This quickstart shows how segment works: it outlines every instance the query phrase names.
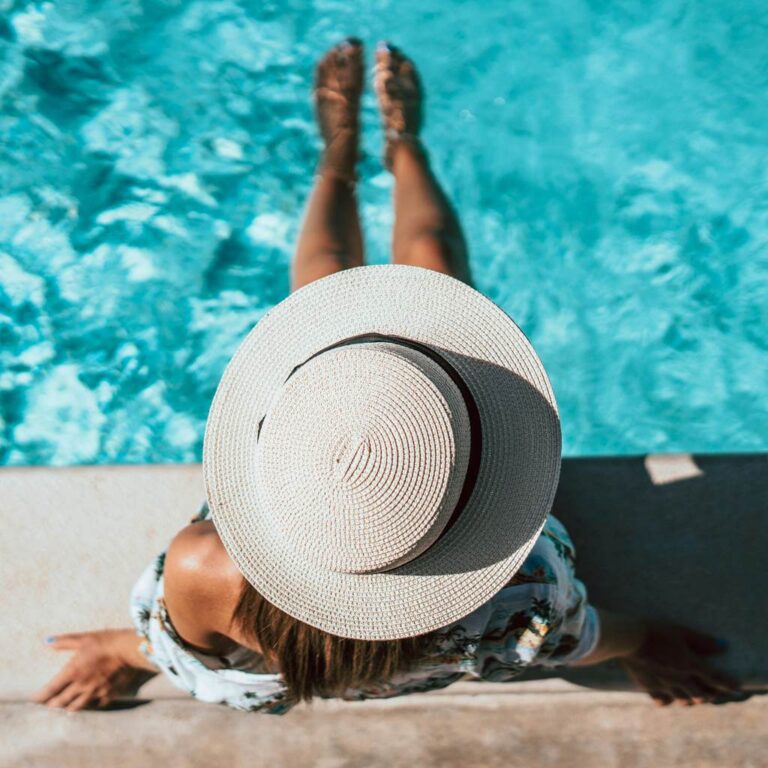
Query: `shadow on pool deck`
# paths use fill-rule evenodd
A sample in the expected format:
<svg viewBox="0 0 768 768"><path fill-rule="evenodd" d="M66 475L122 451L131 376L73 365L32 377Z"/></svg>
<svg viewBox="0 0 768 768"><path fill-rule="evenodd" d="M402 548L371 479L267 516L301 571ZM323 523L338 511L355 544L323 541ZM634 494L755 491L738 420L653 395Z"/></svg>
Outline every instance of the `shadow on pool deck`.
<svg viewBox="0 0 768 768"><path fill-rule="evenodd" d="M577 548L577 573L587 585L591 601L608 609L677 622L725 639L730 645L718 665L732 672L750 689L768 687L768 568L764 567L768 544L768 455L680 455L565 460L553 511L567 526ZM566 669L561 676L573 682L598 687L627 687L628 681L619 664L605 664L598 667Z"/></svg>

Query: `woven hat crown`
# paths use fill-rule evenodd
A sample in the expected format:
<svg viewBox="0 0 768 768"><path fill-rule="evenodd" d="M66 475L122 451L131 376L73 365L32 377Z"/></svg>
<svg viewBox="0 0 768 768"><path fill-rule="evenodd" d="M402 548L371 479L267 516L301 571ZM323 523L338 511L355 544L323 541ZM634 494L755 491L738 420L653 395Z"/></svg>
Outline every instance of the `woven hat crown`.
<svg viewBox="0 0 768 768"><path fill-rule="evenodd" d="M440 536L456 508L467 472L470 444L470 418L462 392L441 365L418 350L395 342L375 341L341 345L324 351L297 367L273 397L261 424L255 459L255 478L262 509L289 555L317 567L341 573L368 573L385 571L418 557Z"/></svg>
<svg viewBox="0 0 768 768"><path fill-rule="evenodd" d="M555 398L543 365L521 330L501 308L467 284L434 270L395 264L347 268L303 286L266 313L243 340L224 371L209 412L202 451L206 492L218 536L241 574L265 599L296 619L339 637L378 640L411 637L435 630L467 616L506 585L535 544L550 510L559 478L561 437Z"/></svg>

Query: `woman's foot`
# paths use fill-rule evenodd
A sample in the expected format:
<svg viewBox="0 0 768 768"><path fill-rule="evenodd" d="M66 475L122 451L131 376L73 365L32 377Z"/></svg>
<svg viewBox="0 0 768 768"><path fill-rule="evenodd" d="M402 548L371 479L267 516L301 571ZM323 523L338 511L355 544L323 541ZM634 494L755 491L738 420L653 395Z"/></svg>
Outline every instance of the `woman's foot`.
<svg viewBox="0 0 768 768"><path fill-rule="evenodd" d="M413 62L394 46L386 42L380 42L377 47L374 77L374 86L378 99L385 136L385 147L383 161L386 168L391 171L393 167L395 150L400 145L405 143L424 154L424 150L419 138L422 122L423 93L419 77Z"/></svg>
<svg viewBox="0 0 768 768"><path fill-rule="evenodd" d="M316 116L325 145L318 171L328 172L351 183L356 181L356 166L359 156L359 107L364 75L362 42L356 38L350 37L330 49L317 65L315 73L314 96Z"/></svg>

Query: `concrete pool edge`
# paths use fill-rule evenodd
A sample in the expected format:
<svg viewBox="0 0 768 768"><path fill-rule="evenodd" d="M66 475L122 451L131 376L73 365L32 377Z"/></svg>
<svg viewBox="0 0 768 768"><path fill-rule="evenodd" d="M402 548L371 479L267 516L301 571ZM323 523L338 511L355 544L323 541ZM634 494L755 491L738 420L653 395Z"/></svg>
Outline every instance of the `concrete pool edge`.
<svg viewBox="0 0 768 768"><path fill-rule="evenodd" d="M567 696L551 694L543 698L513 696L476 698L471 702L451 701L448 706L436 706L426 693L407 706L373 707L371 702L296 710L282 717L259 716L192 701L155 701L152 705L114 713L94 712L68 713L0 704L0 765L4 768L87 768L107 765L114 768L177 767L224 765L318 766L322 768L440 768L550 766L600 766L604 768L655 768L674 765L707 768L754 766L761 764L768 742L764 727L768 701L754 699L746 703L724 707L657 708L648 702L618 702L611 698L574 701Z"/></svg>
<svg viewBox="0 0 768 768"><path fill-rule="evenodd" d="M745 541L754 548L767 540L764 504L768 462L767 454L664 455L565 459L554 511L574 535L579 557L577 572L608 609L629 600L638 611L647 613L650 598L659 618L674 615L699 628L711 631L708 621L723 624L733 647L721 663L742 679L747 687L761 689L768 683L768 663L761 658L759 640L768 634L765 615L752 614L743 600L734 605L734 596L766 592L765 574L753 570L759 563L759 554L744 547ZM43 645L47 634L129 624L126 597L139 572L196 511L204 497L200 464L0 468L4 523L8 532L0 548L4 616L14 617L3 639L5 656L16 659L0 671L0 699L21 701L53 676L67 658ZM637 570L625 570L635 549L653 544L649 557L657 573L676 541L698 554L718 544L729 530L741 535L734 551L736 566L722 570L723 596L690 593L688 612L659 594L658 583L668 583L683 595L695 582L700 561L696 559L661 581L623 595L622 584L631 584ZM604 689L627 688L620 671L606 667L566 671L567 680L532 680L512 685L464 682L451 686L452 695L495 696L537 691L543 695L572 692L574 683ZM651 540L639 543L636 524L624 553L612 543L624 526L644 515ZM141 696L185 696L158 677L142 689ZM685 528L685 507L695 511L697 525L705 534L696 541ZM704 587L712 587L711 566L702 559ZM620 498L626 510L614 510ZM721 488L726 501L715 498ZM662 532L665 540L653 542Z"/></svg>

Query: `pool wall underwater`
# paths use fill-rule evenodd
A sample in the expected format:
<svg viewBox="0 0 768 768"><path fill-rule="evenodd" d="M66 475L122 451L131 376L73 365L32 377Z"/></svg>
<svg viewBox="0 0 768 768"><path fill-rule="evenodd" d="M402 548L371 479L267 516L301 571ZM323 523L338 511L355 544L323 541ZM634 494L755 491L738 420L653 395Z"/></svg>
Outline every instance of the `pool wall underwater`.
<svg viewBox="0 0 768 768"><path fill-rule="evenodd" d="M0 465L199 462L208 407L225 364L249 328L288 293L289 264L320 145L310 99L313 63L329 45L351 33L367 44L370 68L375 40L389 37L415 58L427 90L425 137L435 169L463 220L475 285L511 315L533 343L549 373L562 416L564 455L765 451L768 447L768 139L768 7L758 1L575 3L365 2L71 2L0 3ZM370 87L363 103L364 149L359 188L369 262L389 260L392 179L380 166L381 140L374 96Z"/></svg>

